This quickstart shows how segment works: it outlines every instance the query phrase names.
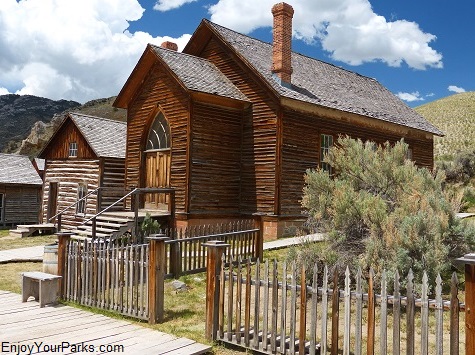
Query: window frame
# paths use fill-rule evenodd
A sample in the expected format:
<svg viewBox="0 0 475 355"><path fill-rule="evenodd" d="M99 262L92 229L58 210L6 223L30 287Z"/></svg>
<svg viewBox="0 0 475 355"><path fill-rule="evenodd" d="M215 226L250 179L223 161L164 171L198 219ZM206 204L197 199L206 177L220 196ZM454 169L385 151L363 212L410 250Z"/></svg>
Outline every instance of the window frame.
<svg viewBox="0 0 475 355"><path fill-rule="evenodd" d="M334 137L332 134L322 133L320 134L319 151L319 159L320 157L319 165L322 170L326 171L331 175L333 172L332 166L330 164L323 162L325 155L329 153L330 148L334 145Z"/></svg>
<svg viewBox="0 0 475 355"><path fill-rule="evenodd" d="M155 117L148 131L148 132L145 144L145 152L158 151L163 151L171 149L171 131L169 123L164 114L160 110ZM162 128L159 131L158 128Z"/></svg>
<svg viewBox="0 0 475 355"><path fill-rule="evenodd" d="M84 215L86 214L87 204L87 198L84 198L88 192L87 183L78 183L77 190L76 211L76 215ZM84 199L80 201L83 197Z"/></svg>
<svg viewBox="0 0 475 355"><path fill-rule="evenodd" d="M1 192L3 193L0 193L0 222L2 222L4 221L4 217L5 201L5 193Z"/></svg>
<svg viewBox="0 0 475 355"><path fill-rule="evenodd" d="M71 141L73 142L69 142L69 144L68 157L72 158L76 158L78 155L78 146L76 141Z"/></svg>

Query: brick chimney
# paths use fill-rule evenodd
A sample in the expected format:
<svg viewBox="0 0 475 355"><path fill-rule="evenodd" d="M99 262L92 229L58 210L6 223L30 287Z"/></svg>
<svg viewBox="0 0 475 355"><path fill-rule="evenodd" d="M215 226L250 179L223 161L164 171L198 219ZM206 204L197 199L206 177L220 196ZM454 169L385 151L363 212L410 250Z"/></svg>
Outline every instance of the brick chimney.
<svg viewBox="0 0 475 355"><path fill-rule="evenodd" d="M291 60L292 25L292 20L294 12L292 6L283 2L274 5L272 8L273 20L273 57L272 72L285 84L290 84L292 71Z"/></svg>
<svg viewBox="0 0 475 355"><path fill-rule="evenodd" d="M165 41L159 46L166 49L174 50L172 51L177 51L178 49L178 45L176 43L168 41Z"/></svg>

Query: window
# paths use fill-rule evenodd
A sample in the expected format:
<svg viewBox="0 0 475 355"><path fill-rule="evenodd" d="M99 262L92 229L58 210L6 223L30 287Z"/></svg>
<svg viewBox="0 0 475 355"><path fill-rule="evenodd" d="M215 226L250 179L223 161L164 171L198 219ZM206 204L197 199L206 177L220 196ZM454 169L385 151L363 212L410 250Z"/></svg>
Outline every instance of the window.
<svg viewBox="0 0 475 355"><path fill-rule="evenodd" d="M146 150L152 150L165 149L170 148L170 130L169 125L163 114L160 112L155 119L150 129L148 137L146 146Z"/></svg>
<svg viewBox="0 0 475 355"><path fill-rule="evenodd" d="M2 193L0 193L0 221L2 221L3 223L4 217L4 194Z"/></svg>
<svg viewBox="0 0 475 355"><path fill-rule="evenodd" d="M86 210L86 198L84 198L87 194L87 185L85 184L78 184L77 195L76 214L85 214Z"/></svg>
<svg viewBox="0 0 475 355"><path fill-rule="evenodd" d="M408 148L406 154L406 159L411 160L412 162L413 158L413 152L411 148Z"/></svg>
<svg viewBox="0 0 475 355"><path fill-rule="evenodd" d="M69 157L77 157L78 150L77 146L77 142L70 142L69 145Z"/></svg>
<svg viewBox="0 0 475 355"><path fill-rule="evenodd" d="M321 134L320 151L320 167L331 174L332 170L331 166L327 163L323 162L325 155L329 153L330 148L333 144L333 135Z"/></svg>

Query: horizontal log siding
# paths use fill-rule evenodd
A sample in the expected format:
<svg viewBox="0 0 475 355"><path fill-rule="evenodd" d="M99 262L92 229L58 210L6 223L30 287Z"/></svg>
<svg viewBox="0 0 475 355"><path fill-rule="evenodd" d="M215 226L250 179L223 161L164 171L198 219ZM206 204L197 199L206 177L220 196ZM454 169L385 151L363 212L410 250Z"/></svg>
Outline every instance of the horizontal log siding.
<svg viewBox="0 0 475 355"><path fill-rule="evenodd" d="M60 129L55 135L54 140L50 142L45 150L40 157L46 159L64 159L69 157L69 142L77 142L78 151L76 159L86 159L95 158L96 155L88 143L70 118L66 118L66 121Z"/></svg>
<svg viewBox="0 0 475 355"><path fill-rule="evenodd" d="M271 94L247 72L237 64L236 59L212 38L199 56L211 60L252 102L252 114L246 115L243 121L241 188L241 212L248 213L260 212L274 214L276 167L276 143L277 131L276 104L272 101Z"/></svg>
<svg viewBox="0 0 475 355"><path fill-rule="evenodd" d="M79 183L87 184L87 192L91 192L99 186L99 177L100 173L99 160L55 160L46 162L47 168L45 172L45 176L42 211L43 215L43 222L47 222L47 214L50 182L58 182L57 212L59 212L77 201L77 191ZM76 208L72 207L62 217L62 224L64 228L71 229L84 221L84 215L76 215ZM96 195L94 194L88 197L86 201L86 214L92 215L97 213L97 202Z"/></svg>
<svg viewBox="0 0 475 355"><path fill-rule="evenodd" d="M41 202L40 196L41 192L41 186L0 185L0 193L4 193L4 218L3 223L8 224L38 223L39 214Z"/></svg>
<svg viewBox="0 0 475 355"><path fill-rule="evenodd" d="M283 120L282 172L281 187L281 215L299 215L302 211L301 202L304 183L304 175L307 169L317 167L319 161L320 133L333 134L335 142L340 134L362 139L374 141L381 144L387 141L394 143L402 138L398 135L343 122L314 116L294 111L285 110ZM404 138L413 151L413 158L418 165L432 168L433 144L432 139L425 140L410 138Z"/></svg>
<svg viewBox="0 0 475 355"><path fill-rule="evenodd" d="M238 110L222 108L215 106L196 103L193 105L192 130L191 169L190 212L208 211L206 212L239 212L240 192L241 130L242 111Z"/></svg>
<svg viewBox="0 0 475 355"><path fill-rule="evenodd" d="M103 158L102 175L102 179L101 186L106 187L101 193L102 199L101 210L109 206L125 195L125 159L113 158ZM123 205L120 205L115 208L117 209L121 209Z"/></svg>
<svg viewBox="0 0 475 355"><path fill-rule="evenodd" d="M134 100L128 107L127 145L126 168L126 185L127 189L134 187L143 187L144 179L139 175L147 173L144 164L141 160L142 152L144 148L143 137L148 135L148 130L153 119L152 113L156 110L158 104L163 109L163 113L169 122L172 137L171 146L171 172L170 181L171 187L176 188L176 211L185 212L185 202L187 190L187 130L189 105L187 96L183 89L168 75L160 65L156 64L150 71Z"/></svg>

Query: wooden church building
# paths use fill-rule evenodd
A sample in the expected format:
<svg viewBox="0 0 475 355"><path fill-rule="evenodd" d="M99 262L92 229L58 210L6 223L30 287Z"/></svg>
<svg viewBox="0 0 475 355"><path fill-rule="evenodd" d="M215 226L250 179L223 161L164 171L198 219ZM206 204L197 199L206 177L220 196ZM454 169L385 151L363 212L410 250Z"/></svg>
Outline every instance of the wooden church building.
<svg viewBox="0 0 475 355"><path fill-rule="evenodd" d="M95 214L119 199L124 195L125 157L126 133L126 122L117 121L78 113L68 113L38 156L45 160L42 211L42 223L55 222L53 218L60 212L65 211L62 215L62 226L67 229L72 229L83 222L87 217Z"/></svg>
<svg viewBox="0 0 475 355"><path fill-rule="evenodd" d="M247 218L263 224L265 238L277 237L289 233L305 219L300 204L306 169L319 167L328 168L322 164L323 156L341 134L382 143L387 141L395 142L403 138L409 146L415 164L431 168L433 164L433 136L443 134L375 80L292 51L291 46L293 8L281 2L273 7L273 44L266 43L205 20L201 22L183 51L179 53L175 44L166 41L161 47L148 45L113 105L127 110L126 188L170 186L176 189L177 226L228 221Z"/></svg>

